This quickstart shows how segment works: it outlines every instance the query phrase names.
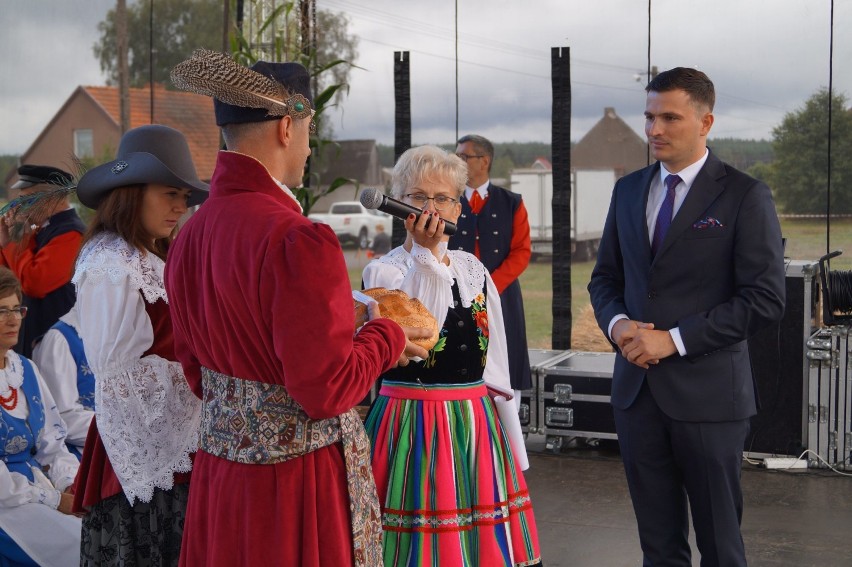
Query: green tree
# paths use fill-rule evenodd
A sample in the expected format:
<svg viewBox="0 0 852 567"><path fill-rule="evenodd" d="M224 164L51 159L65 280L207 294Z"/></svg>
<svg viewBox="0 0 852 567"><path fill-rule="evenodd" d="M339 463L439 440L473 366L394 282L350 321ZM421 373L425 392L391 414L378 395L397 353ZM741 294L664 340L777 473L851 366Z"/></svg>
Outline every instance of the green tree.
<svg viewBox="0 0 852 567"><path fill-rule="evenodd" d="M828 90L823 88L809 98L802 108L787 114L781 124L773 130L774 139L773 144L775 159L769 167L759 168L757 172L766 179L775 192L776 200L785 213L825 214L827 208L828 154L828 120L829 98ZM847 97L842 94L835 94L830 99L832 118L831 145L831 194L830 213L835 214L852 214L852 111L847 109Z"/></svg>
<svg viewBox="0 0 852 567"><path fill-rule="evenodd" d="M170 86L169 73L174 66L188 57L195 48L205 48L222 51L222 0L158 0L153 3L153 15L151 11L151 0L139 0L127 5L129 85L133 87L143 87L151 82L151 24L153 20L153 81ZM118 85L118 70L115 25L115 8L108 12L105 20L98 24L100 38L93 48L110 85Z"/></svg>
<svg viewBox="0 0 852 567"><path fill-rule="evenodd" d="M150 23L153 16L154 81L171 86L169 74L173 66L189 57L197 47L222 51L223 0L155 0L151 14L151 0L137 0L127 6L129 81L131 87L141 87L150 83ZM357 57L357 38L349 33L349 18L344 14L318 9L316 23L318 40L315 49L316 66L328 68L328 72L318 77L317 92L321 92L331 84L346 85L351 65ZM273 52L277 52L276 61L297 61L302 51L297 10L293 9L295 2L285 2L276 10L274 16L260 22L258 35L274 35ZM100 38L93 48L109 84L118 85L118 71L115 26L115 9L111 9L98 27ZM261 58L269 59L265 49L258 49L258 37L249 37L244 39ZM245 3L244 13L263 13L260 9L249 10L250 0ZM343 91L335 91L334 101L339 104ZM346 61L345 65L328 65L337 60ZM233 26L236 19L232 13L230 20ZM244 28L249 26L248 18L244 23ZM233 30L231 36L240 35Z"/></svg>
<svg viewBox="0 0 852 567"><path fill-rule="evenodd" d="M356 56L356 39L347 35L348 17L318 13L315 33L316 43L309 37L303 37L299 12L295 10L296 2L285 2L257 21L252 21L233 35L231 48L237 62L249 65L260 59L268 61L295 61L301 63L308 71L314 86L313 93L314 121L317 125L317 133L311 136L310 143L312 153L302 187L292 189L302 206L304 215L308 215L315 202L321 197L348 183L358 184L357 180L339 177L325 186L319 186L319 172L334 160L339 151L339 145L332 140L333 134L323 115L349 87L344 82L353 63L339 57L338 51ZM322 25L341 28L335 31L319 29Z"/></svg>

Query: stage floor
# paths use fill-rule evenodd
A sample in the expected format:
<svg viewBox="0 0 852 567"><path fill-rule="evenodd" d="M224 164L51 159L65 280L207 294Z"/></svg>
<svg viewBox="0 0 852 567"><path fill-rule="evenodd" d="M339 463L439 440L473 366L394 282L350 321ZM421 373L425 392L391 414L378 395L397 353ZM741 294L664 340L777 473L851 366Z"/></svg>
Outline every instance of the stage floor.
<svg viewBox="0 0 852 567"><path fill-rule="evenodd" d="M641 566L642 558L634 517L621 462L618 452L605 447L601 449L563 448L560 454L530 452L530 468L526 473L538 526L545 567L614 567ZM743 488L745 505L742 531L750 567L819 567L852 565L852 477L843 477L828 471L810 469L799 472L769 471L746 464L743 473ZM697 550L692 537L693 566L701 565Z"/></svg>

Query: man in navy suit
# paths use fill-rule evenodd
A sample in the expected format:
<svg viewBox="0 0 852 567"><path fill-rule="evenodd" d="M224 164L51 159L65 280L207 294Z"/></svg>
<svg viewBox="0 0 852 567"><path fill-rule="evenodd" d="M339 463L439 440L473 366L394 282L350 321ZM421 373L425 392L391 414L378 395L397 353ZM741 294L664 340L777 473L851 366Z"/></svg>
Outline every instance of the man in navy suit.
<svg viewBox="0 0 852 567"><path fill-rule="evenodd" d="M638 525L645 566L691 566L688 515L690 509L702 566L746 566L745 551L740 531L743 503L740 481L743 446L757 405L747 340L763 327L782 319L785 300L782 236L769 187L720 161L705 145L713 122L714 86L704 72L677 67L659 74L646 87L645 131L656 163L616 182L589 290L597 321L618 351L613 374L612 399L620 448Z"/></svg>

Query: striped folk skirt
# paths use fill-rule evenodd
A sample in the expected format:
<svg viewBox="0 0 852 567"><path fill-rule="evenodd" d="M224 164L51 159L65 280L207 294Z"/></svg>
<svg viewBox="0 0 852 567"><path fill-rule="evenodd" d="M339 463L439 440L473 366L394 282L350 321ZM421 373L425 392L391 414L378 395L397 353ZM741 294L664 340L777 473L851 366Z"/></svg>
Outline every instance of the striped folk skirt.
<svg viewBox="0 0 852 567"><path fill-rule="evenodd" d="M540 552L531 501L523 475L515 463L508 439L497 417L497 413L482 381L459 385L427 385L384 381L379 396L373 405L366 421L366 428L372 442L372 464L382 511L384 565L417 567L427 565L467 567L530 566L540 564Z"/></svg>

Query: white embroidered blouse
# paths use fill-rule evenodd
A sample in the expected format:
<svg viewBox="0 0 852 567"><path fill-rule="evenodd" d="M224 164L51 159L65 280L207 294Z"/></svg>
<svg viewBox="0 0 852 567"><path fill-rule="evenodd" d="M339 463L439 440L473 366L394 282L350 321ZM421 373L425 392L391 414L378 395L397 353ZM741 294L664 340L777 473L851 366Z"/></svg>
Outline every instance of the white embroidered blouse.
<svg viewBox="0 0 852 567"><path fill-rule="evenodd" d="M453 280L457 281L462 306L469 307L476 296L486 289L486 308L488 313L489 339L487 359L483 377L485 384L509 397L513 396L509 378L506 339L500 299L493 281L482 263L470 253L455 250L447 252L446 243L442 243L440 251L449 258L449 265L439 262L430 250L414 243L410 254L401 245L379 259L371 262L364 268L363 277L365 287L384 287L390 289L399 289L420 300L442 326L453 302L452 291Z"/></svg>
<svg viewBox="0 0 852 567"><path fill-rule="evenodd" d="M77 387L77 364L72 355L66 340L59 330L50 328L33 350L33 360L41 371L46 383L54 397L61 416L67 427L66 442L78 447L82 451L88 432L91 421L94 416L94 411L86 408L79 402L80 394ZM59 319L79 332L79 325L76 308L73 308Z"/></svg>
<svg viewBox="0 0 852 567"><path fill-rule="evenodd" d="M432 251L413 242L410 254L401 245L380 258L369 263L364 269L363 280L365 288L378 287L402 290L411 297L418 298L442 326L453 303L452 289L453 281L457 283L462 306L469 307L477 295L486 289L486 307L488 315L489 339L486 363L482 378L490 390L499 394L493 397L501 423L510 440L513 452L522 471L529 467L519 416L513 398L514 394L510 383L507 344L500 297L492 278L482 263L472 254L458 250L448 251L446 242L442 242L439 249L439 256L449 258L449 265L438 261Z"/></svg>
<svg viewBox="0 0 852 567"><path fill-rule="evenodd" d="M72 281L76 284L79 328L87 359L96 379L95 399L98 430L116 475L131 505L137 499L150 502L155 488L167 490L173 487L173 473L191 470L190 453L197 450L201 403L188 387L180 364L155 355L142 356L154 343L153 327L144 305L167 299L163 279L164 261L152 254L142 253L114 233L107 232L98 235L86 244L80 254Z"/></svg>

